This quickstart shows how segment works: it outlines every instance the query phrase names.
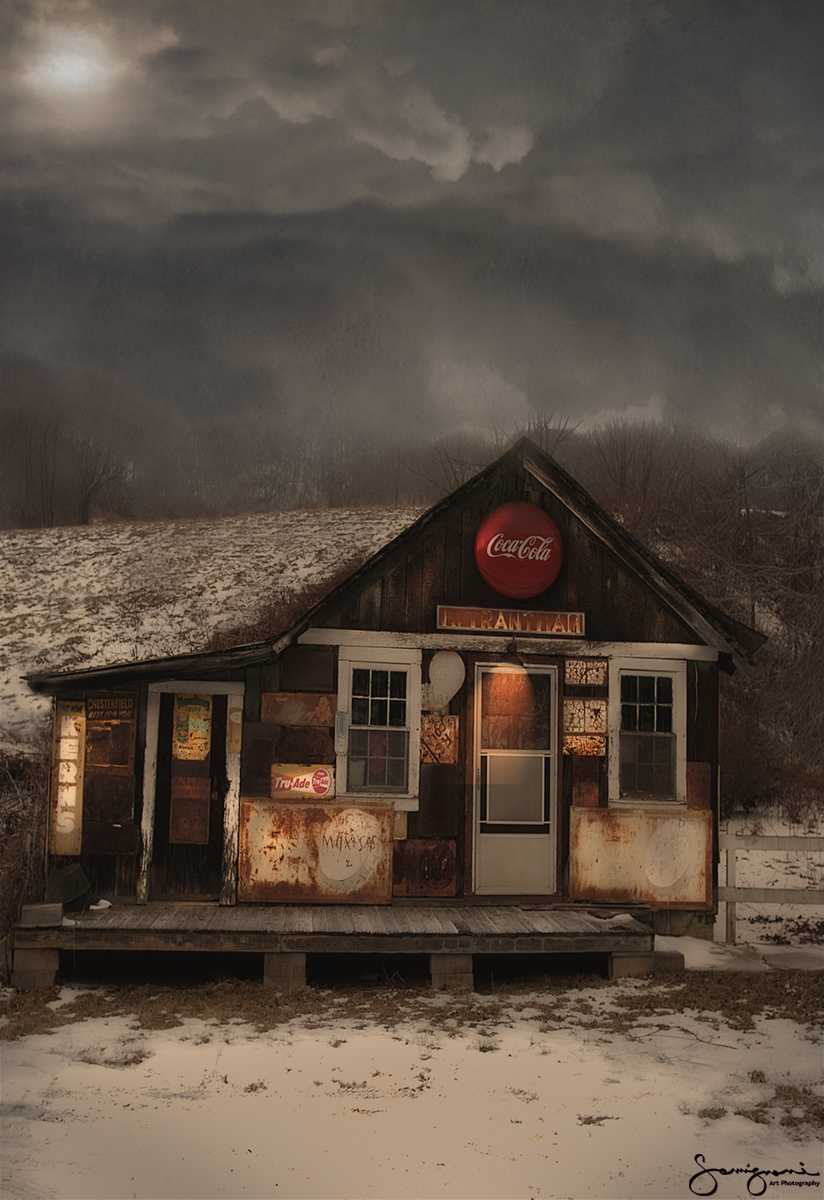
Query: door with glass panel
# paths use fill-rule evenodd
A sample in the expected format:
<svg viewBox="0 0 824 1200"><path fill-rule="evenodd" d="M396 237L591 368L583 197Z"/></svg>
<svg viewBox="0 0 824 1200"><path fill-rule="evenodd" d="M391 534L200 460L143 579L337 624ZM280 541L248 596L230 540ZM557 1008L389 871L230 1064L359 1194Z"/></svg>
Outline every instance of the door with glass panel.
<svg viewBox="0 0 824 1200"><path fill-rule="evenodd" d="M556 891L557 679L555 667L529 668L505 665L480 665L476 668L474 892L490 894L552 894Z"/></svg>

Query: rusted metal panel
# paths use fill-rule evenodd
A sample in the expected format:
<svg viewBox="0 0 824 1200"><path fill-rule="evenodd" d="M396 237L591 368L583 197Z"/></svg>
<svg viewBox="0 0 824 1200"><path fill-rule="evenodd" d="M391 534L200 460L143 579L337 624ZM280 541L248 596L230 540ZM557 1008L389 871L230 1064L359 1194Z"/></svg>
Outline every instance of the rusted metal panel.
<svg viewBox="0 0 824 1200"><path fill-rule="evenodd" d="M334 803L319 806L250 799L241 801L238 900L253 902L284 902L389 904L392 894L393 805L373 804L367 808Z"/></svg>
<svg viewBox="0 0 824 1200"><path fill-rule="evenodd" d="M283 730L275 745L275 757L278 762L332 765L336 760L334 741L331 730L315 726L301 725L293 727L289 727Z"/></svg>
<svg viewBox="0 0 824 1200"><path fill-rule="evenodd" d="M169 842L174 844L207 845L209 841L209 825L211 782L209 776L173 776L171 780L171 794L169 836Z"/></svg>
<svg viewBox="0 0 824 1200"><path fill-rule="evenodd" d="M296 693L275 693L267 692L262 695L261 720L265 722L288 726L309 725L313 726L330 727L334 725L338 698L332 694Z"/></svg>
<svg viewBox="0 0 824 1200"><path fill-rule="evenodd" d="M581 900L646 903L654 907L704 909L712 908L712 815L707 812L628 807L603 809L572 808L570 822L570 895L573 900Z"/></svg>
<svg viewBox="0 0 824 1200"><path fill-rule="evenodd" d="M84 824L83 847L86 851L85 825L89 822L123 823L132 821L134 814L135 780L134 776L111 776L107 774L91 774L87 772L84 779Z"/></svg>
<svg viewBox="0 0 824 1200"><path fill-rule="evenodd" d="M440 763L444 764L457 763L459 724L458 716L443 716L438 713L424 713L421 719L421 763Z"/></svg>
<svg viewBox="0 0 824 1200"><path fill-rule="evenodd" d="M567 658L565 664L565 684L572 686L585 686L608 687L608 659L577 659Z"/></svg>
<svg viewBox="0 0 824 1200"><path fill-rule="evenodd" d="M608 730L608 705L606 700L598 699L592 699L566 698L563 705L563 727L566 734L606 735Z"/></svg>
<svg viewBox="0 0 824 1200"><path fill-rule="evenodd" d="M399 896L456 896L456 841L414 839L395 843L394 858L394 895Z"/></svg>
<svg viewBox="0 0 824 1200"><path fill-rule="evenodd" d="M275 798L297 799L301 797L320 798L330 798L335 796L335 777L334 768L321 764L306 765L275 763L271 769L271 780L270 795Z"/></svg>
<svg viewBox="0 0 824 1200"><path fill-rule="evenodd" d="M49 850L54 855L76 855L81 853L82 827L83 778L85 751L85 704L81 701L57 701L56 708L52 763L51 812Z"/></svg>
<svg viewBox="0 0 824 1200"><path fill-rule="evenodd" d="M563 755L570 755L596 757L604 757L606 753L607 738L603 736L588 734L565 734L563 738Z"/></svg>
<svg viewBox="0 0 824 1200"><path fill-rule="evenodd" d="M711 806L712 767L710 763L696 762L687 762L686 767L686 797L688 808L698 810L709 810Z"/></svg>
<svg viewBox="0 0 824 1200"><path fill-rule="evenodd" d="M600 799L600 785L601 763L597 757L589 756L583 756L576 754L572 764L572 775L573 779L572 796L573 805L579 807L598 808Z"/></svg>

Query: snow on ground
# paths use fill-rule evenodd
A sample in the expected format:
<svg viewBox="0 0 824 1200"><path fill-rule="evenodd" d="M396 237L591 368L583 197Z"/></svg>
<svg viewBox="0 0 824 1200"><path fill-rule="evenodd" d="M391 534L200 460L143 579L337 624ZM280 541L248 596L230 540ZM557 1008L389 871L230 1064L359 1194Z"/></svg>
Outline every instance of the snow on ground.
<svg viewBox="0 0 824 1200"><path fill-rule="evenodd" d="M793 1021L759 1019L750 1033L700 1021L693 1012L646 1018L628 1033L563 1028L544 1032L528 1008L480 1028L433 1028L421 1020L387 1029L344 1019L316 1028L299 1018L261 1034L241 1024L222 1026L191 1019L173 1030L136 1030L128 1017L98 1018L3 1045L3 1199L8 1200L253 1197L320 1198L599 1198L606 1200L667 1200L713 1193L720 1199L762 1194L745 1188L755 1170L796 1172L770 1181L770 1195L798 1195L786 1181L809 1182L806 1194L820 1195L821 1148L808 1128L782 1127L775 1111L759 1123L734 1110L752 1111L782 1084L824 1095L819 1052ZM579 1001L602 1011L614 989L582 989ZM743 1174L707 1176L688 1184L704 1167ZM621 988L650 986L629 980Z"/></svg>
<svg viewBox="0 0 824 1200"><path fill-rule="evenodd" d="M214 632L251 621L266 601L330 581L342 567L361 563L405 529L423 510L382 508L287 512L218 519L106 525L0 533L0 609L4 625L0 648L0 734L6 747L28 743L38 717L49 709L49 699L34 697L20 677L35 670L80 668L185 653L202 648Z"/></svg>

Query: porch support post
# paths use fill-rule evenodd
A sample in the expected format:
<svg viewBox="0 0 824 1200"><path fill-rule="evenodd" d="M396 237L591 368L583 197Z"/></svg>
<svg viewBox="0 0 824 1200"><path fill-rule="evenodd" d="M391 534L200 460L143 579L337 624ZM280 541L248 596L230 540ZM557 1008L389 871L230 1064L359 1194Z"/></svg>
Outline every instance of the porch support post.
<svg viewBox="0 0 824 1200"><path fill-rule="evenodd" d="M28 990L54 987L56 973L59 966L59 949L49 949L21 948L14 950L11 986L20 990Z"/></svg>
<svg viewBox="0 0 824 1200"><path fill-rule="evenodd" d="M655 958L652 951L611 952L609 956L609 975L610 979L647 976L653 974Z"/></svg>
<svg viewBox="0 0 824 1200"><path fill-rule="evenodd" d="M429 957L432 987L437 990L466 991L472 991L474 986L473 971L473 956L469 954L433 953Z"/></svg>
<svg viewBox="0 0 824 1200"><path fill-rule="evenodd" d="M270 987L282 992L288 992L301 989L306 986L306 954L297 952L274 952L264 954L264 968L263 983L265 987Z"/></svg>

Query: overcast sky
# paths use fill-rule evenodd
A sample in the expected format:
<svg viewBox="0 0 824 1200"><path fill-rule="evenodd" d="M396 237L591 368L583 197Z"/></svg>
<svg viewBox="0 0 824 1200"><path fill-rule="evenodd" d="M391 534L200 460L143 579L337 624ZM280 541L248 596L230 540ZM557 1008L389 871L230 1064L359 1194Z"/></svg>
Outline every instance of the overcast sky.
<svg viewBox="0 0 824 1200"><path fill-rule="evenodd" d="M818 1L584 0L369 0L3 0L0 46L3 195L2 351L31 357L68 376L92 370L117 385L116 395L163 406L194 422L230 419L294 429L338 422L357 432L416 438L523 423L531 412L592 424L617 414L684 419L740 439L792 425L821 430L823 7Z"/></svg>

